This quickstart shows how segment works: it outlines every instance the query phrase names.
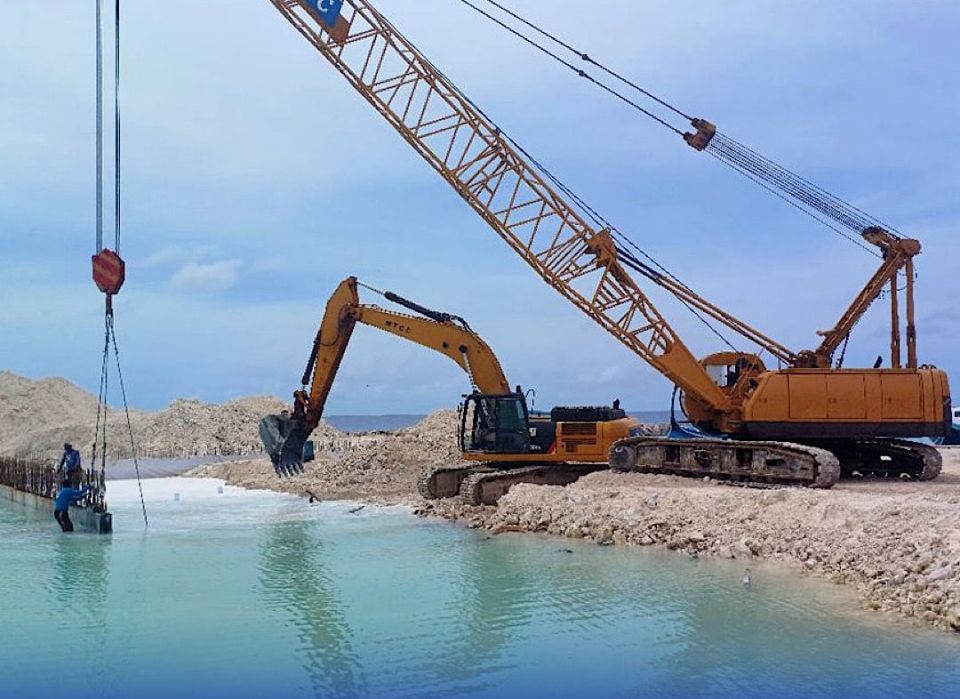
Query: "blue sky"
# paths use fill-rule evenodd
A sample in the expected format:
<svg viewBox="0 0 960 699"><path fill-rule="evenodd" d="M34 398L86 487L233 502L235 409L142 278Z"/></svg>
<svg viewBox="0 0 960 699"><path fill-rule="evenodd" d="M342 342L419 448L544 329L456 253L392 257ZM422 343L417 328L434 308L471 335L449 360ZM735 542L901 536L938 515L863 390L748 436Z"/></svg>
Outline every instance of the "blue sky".
<svg viewBox="0 0 960 699"><path fill-rule="evenodd" d="M267 0L169 0L162 3L126 2L124 13L124 242L129 281L116 302L118 335L132 402L157 409L179 395L213 401L263 392L287 396L296 386L325 300L340 279L351 274L430 306L463 315L495 348L512 382L537 389L538 408L560 403L605 403L617 397L634 410L666 407L670 385L542 283L284 20ZM950 2L615 2L529 1L510 4L668 99L925 243L918 265L920 360L959 373L956 224L960 218L960 143L952 136L960 105L955 30L960 24L960 5ZM591 88L451 0L378 0L378 8L524 146L679 277L715 302L794 349L813 346L875 269L876 260L617 102ZM89 257L94 247L93 2L8 0L0 10L0 367L35 377L59 374L91 390L98 382L103 300L89 280ZM443 358L360 327L328 403L327 413L423 412L453 405L468 385L459 369ZM887 348L887 308L877 305L852 338L847 363L868 365ZM683 309L652 294L696 354L718 350L716 339Z"/></svg>

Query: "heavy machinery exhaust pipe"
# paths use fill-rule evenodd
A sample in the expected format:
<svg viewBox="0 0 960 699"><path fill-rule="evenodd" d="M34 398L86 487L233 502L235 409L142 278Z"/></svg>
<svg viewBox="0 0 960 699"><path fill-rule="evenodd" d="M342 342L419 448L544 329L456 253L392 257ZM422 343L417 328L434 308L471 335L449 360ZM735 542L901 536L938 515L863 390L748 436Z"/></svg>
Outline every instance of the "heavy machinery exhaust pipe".
<svg viewBox="0 0 960 699"><path fill-rule="evenodd" d="M304 447L313 430L302 417L297 417L286 414L271 414L262 418L259 424L259 434L265 450L268 454L278 476L291 476L304 472L303 453Z"/></svg>

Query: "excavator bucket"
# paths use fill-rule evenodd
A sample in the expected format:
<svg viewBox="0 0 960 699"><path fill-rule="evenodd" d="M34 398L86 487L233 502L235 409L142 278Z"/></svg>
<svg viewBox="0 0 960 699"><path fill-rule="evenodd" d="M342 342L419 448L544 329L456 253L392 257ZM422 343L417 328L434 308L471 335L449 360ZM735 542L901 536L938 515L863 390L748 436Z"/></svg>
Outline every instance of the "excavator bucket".
<svg viewBox="0 0 960 699"><path fill-rule="evenodd" d="M261 440L278 476L282 477L303 473L303 452L304 446L312 431L302 419L284 415L268 415L261 419L259 426L259 432Z"/></svg>

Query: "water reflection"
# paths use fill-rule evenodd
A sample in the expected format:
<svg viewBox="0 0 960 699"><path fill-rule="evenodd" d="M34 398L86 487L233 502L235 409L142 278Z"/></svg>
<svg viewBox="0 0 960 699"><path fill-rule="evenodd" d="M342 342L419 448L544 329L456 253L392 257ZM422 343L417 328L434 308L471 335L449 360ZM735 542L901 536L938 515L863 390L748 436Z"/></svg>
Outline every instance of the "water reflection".
<svg viewBox="0 0 960 699"><path fill-rule="evenodd" d="M437 687L437 694L447 694L453 685L464 691L475 691L496 687L493 677L497 671L515 667L518 661L508 650L533 618L538 598L542 591L538 570L527 565L510 548L500 546L490 538L460 537L448 563L457 571L452 581L451 638L443 645L441 654L429 665L437 681L428 685Z"/></svg>
<svg viewBox="0 0 960 699"><path fill-rule="evenodd" d="M92 627L102 627L106 621L106 608L109 578L109 558L108 554L111 538L107 536L56 533L52 542L53 552L52 573L45 583L48 590L55 599L56 606L73 615L76 623Z"/></svg>
<svg viewBox="0 0 960 699"><path fill-rule="evenodd" d="M352 697L365 694L363 675L356 655L352 648L352 632L345 620L342 605L335 592L336 587L327 575L323 561L323 542L311 534L310 523L305 521L287 521L269 526L260 548L259 579L265 603L272 609L284 612L294 627L300 642L299 652L304 654L304 668L311 680L314 696Z"/></svg>
<svg viewBox="0 0 960 699"><path fill-rule="evenodd" d="M45 584L57 616L57 627L77 632L80 636L70 635L67 647L61 650L69 656L63 662L74 661L89 669L89 679L100 685L107 679L107 666L99 660L102 650L107 644L109 616L110 551L112 538L108 536L77 533L68 535L57 531L53 534L52 549L52 571Z"/></svg>
<svg viewBox="0 0 960 699"><path fill-rule="evenodd" d="M902 696L905 677L912 674L919 645L935 640L924 633L913 634L907 626L898 627L894 635L884 634L867 645L862 642L864 627L839 616L838 597L849 597L843 604L851 612L860 604L851 590L833 589L820 582L797 586L796 571L769 567L751 570L749 588L743 586L744 568L740 564L712 561L690 563L684 581L663 600L672 609L669 665L676 670L672 676L653 679L647 686L654 693L670 690L685 695L715 693L734 695L749 690L749 694L765 696ZM931 663L925 674L932 688L948 686L958 669L957 662ZM890 620L872 619L882 625ZM858 671L870 666L869 674ZM672 565L664 571L678 570Z"/></svg>

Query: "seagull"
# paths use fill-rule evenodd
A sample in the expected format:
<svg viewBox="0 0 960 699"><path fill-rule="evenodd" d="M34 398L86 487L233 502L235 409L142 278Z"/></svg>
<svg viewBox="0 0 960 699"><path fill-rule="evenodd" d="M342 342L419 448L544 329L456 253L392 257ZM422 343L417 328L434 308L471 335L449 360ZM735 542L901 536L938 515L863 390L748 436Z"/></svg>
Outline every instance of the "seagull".
<svg viewBox="0 0 960 699"><path fill-rule="evenodd" d="M742 580L743 585L744 589L750 589L751 581L750 568L746 568L743 575Z"/></svg>

